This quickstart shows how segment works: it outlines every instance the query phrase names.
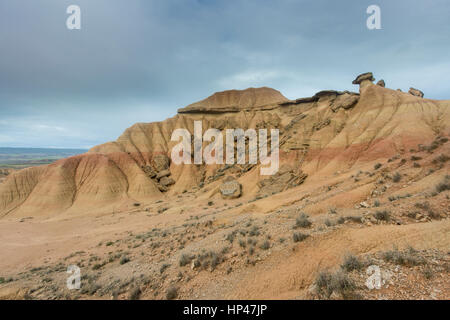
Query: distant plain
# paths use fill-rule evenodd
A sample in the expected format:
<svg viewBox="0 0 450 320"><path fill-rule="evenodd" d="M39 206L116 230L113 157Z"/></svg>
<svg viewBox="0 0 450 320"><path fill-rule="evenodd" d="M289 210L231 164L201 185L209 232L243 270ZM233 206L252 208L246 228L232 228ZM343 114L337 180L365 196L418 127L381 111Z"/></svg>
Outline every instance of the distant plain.
<svg viewBox="0 0 450 320"><path fill-rule="evenodd" d="M0 168L5 169L21 169L29 167L48 164L60 159L87 152L87 149L70 149L48 148L22 148L0 147Z"/></svg>

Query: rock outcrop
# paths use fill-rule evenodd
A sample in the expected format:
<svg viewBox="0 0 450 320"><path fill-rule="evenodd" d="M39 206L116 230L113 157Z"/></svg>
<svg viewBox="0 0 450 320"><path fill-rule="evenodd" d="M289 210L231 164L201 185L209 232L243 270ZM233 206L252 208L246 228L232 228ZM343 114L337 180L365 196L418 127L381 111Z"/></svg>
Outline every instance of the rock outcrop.
<svg viewBox="0 0 450 320"><path fill-rule="evenodd" d="M422 98L424 97L424 93L421 91L417 89L411 87L408 92L410 94L414 96L416 96Z"/></svg>
<svg viewBox="0 0 450 320"><path fill-rule="evenodd" d="M201 101L192 104L178 110L178 113L209 113L238 112L244 110L260 109L266 106L275 105L289 100L278 91L267 87L263 87L261 88L251 88L244 90L232 90L216 93L209 97Z"/></svg>
<svg viewBox="0 0 450 320"><path fill-rule="evenodd" d="M338 95L331 105L332 110L335 112L341 108L345 109L346 110L352 108L357 103L359 99L359 95L353 93L345 92L342 94Z"/></svg>
<svg viewBox="0 0 450 320"><path fill-rule="evenodd" d="M7 169L0 169L0 183L2 183L10 173L11 172Z"/></svg>
<svg viewBox="0 0 450 320"><path fill-rule="evenodd" d="M258 185L260 189L258 193L260 197L266 197L274 194L279 193L290 188L296 187L304 182L308 175L303 172L299 169L293 167L289 165L283 165L276 174L258 182Z"/></svg>
<svg viewBox="0 0 450 320"><path fill-rule="evenodd" d="M242 186L234 177L230 176L227 176L223 181L219 188L221 194L223 199L233 199L238 198L241 196L242 192Z"/></svg>
<svg viewBox="0 0 450 320"><path fill-rule="evenodd" d="M361 74L354 80L353 80L352 84L359 85L360 87L360 93L368 86L373 84L373 81L375 81L375 79L373 76L372 72L368 72L366 73Z"/></svg>

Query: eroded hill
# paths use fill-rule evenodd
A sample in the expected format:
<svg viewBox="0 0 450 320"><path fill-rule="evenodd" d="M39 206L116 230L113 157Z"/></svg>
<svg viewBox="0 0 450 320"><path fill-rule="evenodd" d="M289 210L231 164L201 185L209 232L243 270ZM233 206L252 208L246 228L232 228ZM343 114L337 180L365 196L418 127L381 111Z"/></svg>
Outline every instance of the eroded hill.
<svg viewBox="0 0 450 320"><path fill-rule="evenodd" d="M384 88L384 81L374 86L372 74L363 74L354 80L360 87L360 93L323 91L311 97L289 101L274 90L264 88L220 93L180 111L176 116L159 123L137 124L126 130L118 140L95 147L85 154L61 160L51 165L32 168L9 174L0 186L0 256L8 258L0 260L0 298L63 299L222 299L235 298L258 299L449 299L450 243L449 101L427 100L418 89L407 93ZM176 165L170 160L171 134L175 128L186 128L193 133L194 121L201 121L203 129L252 128L276 128L280 130L280 169L274 176L260 176L260 165ZM367 269L375 264L382 270L383 286L374 291L366 286ZM68 290L66 286L68 265L77 265L82 273L81 290Z"/></svg>
<svg viewBox="0 0 450 320"><path fill-rule="evenodd" d="M361 85L361 94L323 90L312 97L289 101L276 90L265 88L227 91L215 94L204 100L179 110L176 116L161 122L136 124L128 129L115 141L94 147L87 153L61 160L47 166L25 169L11 175L0 187L0 217L40 216L44 217L112 211L116 208L122 208L134 203L176 194L192 189L196 190L210 184L214 186L227 175L233 175L242 185L242 191L244 196L266 195L284 190L284 185L289 183L292 188L306 179L313 181L330 173L349 169L359 164L385 160L421 145L429 145L437 136L447 136L449 132L450 102L431 100L381 87L364 78L356 82ZM195 120L202 121L203 131L213 127L222 130L229 128L276 128L280 130L280 162L281 172L271 180L259 175L258 165L249 166L175 165L170 161L170 152L175 143L170 140L174 129L185 128L192 132ZM291 175L283 175L287 170Z"/></svg>

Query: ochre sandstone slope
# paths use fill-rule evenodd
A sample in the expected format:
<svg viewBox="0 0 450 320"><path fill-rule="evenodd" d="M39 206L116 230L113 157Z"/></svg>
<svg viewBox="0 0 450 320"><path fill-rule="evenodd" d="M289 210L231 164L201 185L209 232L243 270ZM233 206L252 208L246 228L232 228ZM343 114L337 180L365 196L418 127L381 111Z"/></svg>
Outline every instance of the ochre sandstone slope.
<svg viewBox="0 0 450 320"><path fill-rule="evenodd" d="M242 185L243 195L272 194L271 187L290 181L292 187L359 164L389 159L400 151L416 148L420 145L429 145L436 137L450 135L450 100L440 101L427 99L373 84L370 78L355 82L360 85L360 93L323 91L314 96L290 101L275 90L267 88L228 91L217 93L206 99L179 110L177 115L162 122L148 123L138 123L129 128L115 141L94 147L88 153L60 160L50 165L21 170L10 175L0 186L0 217L20 217L29 216L52 217L64 214L81 214L109 212L122 205L155 199L189 190L198 190L209 184L214 187L229 173L233 174ZM259 165L212 166L200 165L176 165L170 161L171 148L179 142L171 142L171 134L177 128L187 128L192 134L195 120L202 121L203 132L209 128L225 129L241 128L245 129L276 128L280 130L280 173L267 182L268 177L259 175ZM286 174L293 175L298 179L286 178Z"/></svg>

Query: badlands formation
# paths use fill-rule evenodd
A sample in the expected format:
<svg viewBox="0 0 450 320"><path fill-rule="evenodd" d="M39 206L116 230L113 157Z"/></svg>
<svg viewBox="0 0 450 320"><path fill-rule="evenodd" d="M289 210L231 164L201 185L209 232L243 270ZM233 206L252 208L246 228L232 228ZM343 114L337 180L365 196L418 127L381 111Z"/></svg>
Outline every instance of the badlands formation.
<svg viewBox="0 0 450 320"><path fill-rule="evenodd" d="M450 100L428 100L420 90L412 88L407 92L387 88L384 79L376 82L371 72L357 77L352 83L359 86L359 92L321 91L311 97L289 100L276 90L265 87L220 92L179 110L177 115L164 121L152 123L138 123L129 128L115 141L96 146L84 154L57 161L49 165L24 169L5 176L0 184L0 255L7 258L0 262L0 298L81 298L207 299L212 298L334 299L351 298L448 299L450 234L449 211ZM195 121L201 121L203 129L279 129L279 171L273 176L260 176L260 164L206 165L174 164L170 158L172 149L179 141L171 141L172 132L181 127L193 132ZM378 290L370 290L364 284L366 267L372 264L381 266L386 286ZM71 264L79 265L84 276L81 290L69 290L65 287L66 267Z"/></svg>

